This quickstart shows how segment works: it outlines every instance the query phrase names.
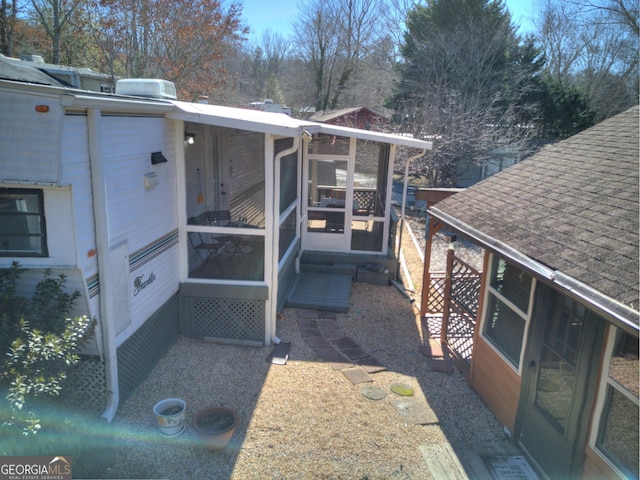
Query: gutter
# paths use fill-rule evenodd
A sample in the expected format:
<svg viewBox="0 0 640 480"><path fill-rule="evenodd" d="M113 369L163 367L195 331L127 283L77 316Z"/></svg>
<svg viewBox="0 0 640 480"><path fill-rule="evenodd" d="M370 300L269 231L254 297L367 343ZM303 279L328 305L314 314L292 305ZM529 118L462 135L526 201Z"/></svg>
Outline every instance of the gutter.
<svg viewBox="0 0 640 480"><path fill-rule="evenodd" d="M90 108L87 112L88 138L93 200L94 225L96 236L96 244L98 268L100 287L99 299L100 307L100 324L102 332L107 396L107 406L102 415L108 422L112 421L116 413L119 403L119 391L115 327L111 322L109 299L111 282L113 278L109 255L108 215L103 157L100 139L100 132L102 132L101 117L102 113L100 109Z"/></svg>
<svg viewBox="0 0 640 480"><path fill-rule="evenodd" d="M281 159L295 152L299 149L300 141L300 136L295 136L291 147L276 154L274 162L274 188L273 217L274 215L272 242L272 264L271 287L270 297L271 299L269 319L269 331L266 336L268 340L266 344L269 345L269 341L278 344L282 341L275 335L276 331L276 326L278 293L279 261L277 253L279 244L279 240L280 194L280 173Z"/></svg>
<svg viewBox="0 0 640 480"><path fill-rule="evenodd" d="M398 255L397 253L398 263L399 263L402 250L402 239L404 227L406 202L408 186L408 179L409 167L411 162L425 155L427 151L427 148L423 148L420 153L413 156L407 159L405 167L402 199L401 206L400 229L398 240ZM400 269L396 267L396 276L398 279L399 275Z"/></svg>
<svg viewBox="0 0 640 480"><path fill-rule="evenodd" d="M633 309L611 298L578 280L559 271L547 267L512 247L468 225L454 217L437 209L437 207L432 207L428 210L432 215L479 244L520 266L537 277L546 280L574 298L592 305L605 314L615 326L636 335L640 329L640 312Z"/></svg>

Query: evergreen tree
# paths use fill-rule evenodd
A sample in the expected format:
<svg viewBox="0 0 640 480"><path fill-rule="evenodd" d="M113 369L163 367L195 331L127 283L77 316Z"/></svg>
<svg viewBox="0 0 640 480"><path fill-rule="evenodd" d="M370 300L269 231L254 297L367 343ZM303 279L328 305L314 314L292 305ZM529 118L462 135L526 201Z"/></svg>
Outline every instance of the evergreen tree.
<svg viewBox="0 0 640 480"><path fill-rule="evenodd" d="M542 89L537 75L542 67L542 60L532 38L521 39L516 33L509 14L500 0L432 0L423 5L419 5L409 12L404 43L401 48L400 80L396 87L392 105L399 114L398 118L405 129L410 129L416 136L436 135L437 139L423 166L435 186L455 185L457 176L461 169L486 164L496 150L507 145L511 148L522 149L531 130L525 126L538 116L535 105Z"/></svg>

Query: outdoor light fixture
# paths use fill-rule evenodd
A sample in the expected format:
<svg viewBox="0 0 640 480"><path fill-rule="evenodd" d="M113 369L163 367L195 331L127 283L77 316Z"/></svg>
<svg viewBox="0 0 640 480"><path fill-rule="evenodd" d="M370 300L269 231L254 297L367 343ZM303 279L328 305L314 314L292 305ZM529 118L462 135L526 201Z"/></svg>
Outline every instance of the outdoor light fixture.
<svg viewBox="0 0 640 480"><path fill-rule="evenodd" d="M151 161L152 165L160 164L161 163L165 163L168 161L161 152L154 152L152 153L151 154Z"/></svg>
<svg viewBox="0 0 640 480"><path fill-rule="evenodd" d="M302 133L302 135L303 141L310 142L313 138L312 134L309 131L305 130Z"/></svg>
<svg viewBox="0 0 640 480"><path fill-rule="evenodd" d="M193 145L195 142L195 137L196 135L192 133L185 132L185 142L189 145Z"/></svg>

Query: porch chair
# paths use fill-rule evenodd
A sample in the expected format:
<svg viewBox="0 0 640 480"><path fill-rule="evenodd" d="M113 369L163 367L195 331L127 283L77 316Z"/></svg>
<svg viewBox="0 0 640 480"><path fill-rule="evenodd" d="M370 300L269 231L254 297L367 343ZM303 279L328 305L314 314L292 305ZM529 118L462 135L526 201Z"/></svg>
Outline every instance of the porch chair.
<svg viewBox="0 0 640 480"><path fill-rule="evenodd" d="M213 237L210 242L205 237L210 234L199 232L188 232L188 239L191 246L201 259L203 264L222 254L229 251L229 246L230 240L225 237ZM230 220L230 213L227 209L226 211L217 211L205 212L195 217L190 217L187 223L191 225L223 225Z"/></svg>

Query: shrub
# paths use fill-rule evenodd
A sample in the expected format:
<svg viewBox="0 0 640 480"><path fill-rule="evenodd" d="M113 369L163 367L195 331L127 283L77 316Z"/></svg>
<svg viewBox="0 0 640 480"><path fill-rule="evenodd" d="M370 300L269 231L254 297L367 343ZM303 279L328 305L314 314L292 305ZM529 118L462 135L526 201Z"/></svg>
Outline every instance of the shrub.
<svg viewBox="0 0 640 480"><path fill-rule="evenodd" d="M0 369L0 389L8 404L8 413L3 416L2 429L21 430L23 435L36 434L41 428L41 417L50 405L52 398L59 396L69 369L79 362L78 347L92 335L94 322L85 316L68 317L80 292L70 294L65 291L66 278L63 274L53 278L49 269L44 271L43 279L39 282L31 299L20 297L16 294L16 287L22 271L15 261L11 268L0 272Z"/></svg>

